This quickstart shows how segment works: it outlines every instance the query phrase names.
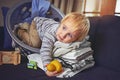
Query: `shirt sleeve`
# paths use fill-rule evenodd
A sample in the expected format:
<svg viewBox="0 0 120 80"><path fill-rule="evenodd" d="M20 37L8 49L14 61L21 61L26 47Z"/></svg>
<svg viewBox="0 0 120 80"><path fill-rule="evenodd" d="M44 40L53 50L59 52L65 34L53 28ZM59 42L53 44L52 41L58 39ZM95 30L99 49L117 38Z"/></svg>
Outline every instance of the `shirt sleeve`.
<svg viewBox="0 0 120 80"><path fill-rule="evenodd" d="M42 44L40 49L40 53L43 65L44 69L45 67L48 63L50 63L50 62L52 59L52 52L54 45L54 44L56 40L56 31L58 27L59 23L53 20L53 19L42 17L35 17L34 20L36 24L36 28L41 40L42 40Z"/></svg>
<svg viewBox="0 0 120 80"><path fill-rule="evenodd" d="M59 22L57 22L54 20L49 18L41 17L35 17L34 20L36 24L36 28L41 40L42 40L45 34L45 32L52 32L56 31L56 28L58 28Z"/></svg>
<svg viewBox="0 0 120 80"><path fill-rule="evenodd" d="M46 32L43 38L41 47L40 52L41 57L43 64L44 68L49 62L50 64L50 62L52 59L52 52L54 45L54 44L56 40L55 36L53 34L49 33Z"/></svg>

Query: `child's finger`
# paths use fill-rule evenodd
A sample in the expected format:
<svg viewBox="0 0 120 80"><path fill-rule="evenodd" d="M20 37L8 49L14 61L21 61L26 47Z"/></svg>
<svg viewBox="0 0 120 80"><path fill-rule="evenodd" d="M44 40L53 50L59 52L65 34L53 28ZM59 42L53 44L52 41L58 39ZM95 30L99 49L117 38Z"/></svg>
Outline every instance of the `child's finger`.
<svg viewBox="0 0 120 80"><path fill-rule="evenodd" d="M46 68L48 64L46 64L45 66Z"/></svg>

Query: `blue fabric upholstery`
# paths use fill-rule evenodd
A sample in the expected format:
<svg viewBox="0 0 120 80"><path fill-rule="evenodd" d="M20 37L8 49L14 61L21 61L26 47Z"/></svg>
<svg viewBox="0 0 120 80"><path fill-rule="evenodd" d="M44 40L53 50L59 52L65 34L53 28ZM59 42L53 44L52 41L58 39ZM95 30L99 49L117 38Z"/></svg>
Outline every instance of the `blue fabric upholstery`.
<svg viewBox="0 0 120 80"><path fill-rule="evenodd" d="M3 46L4 50L13 50L12 43L12 39L9 34L7 30L6 24L5 21L7 13L9 9L8 7L2 7L1 9L2 11L4 23L4 41Z"/></svg>
<svg viewBox="0 0 120 80"><path fill-rule="evenodd" d="M3 50L3 46L4 38L4 32L3 27L0 27L0 51Z"/></svg>
<svg viewBox="0 0 120 80"><path fill-rule="evenodd" d="M107 16L97 17L91 17L89 18L91 27L89 32L90 38L91 43L92 41L92 47L95 53L94 54L95 61L96 63L94 67L87 69L83 71L71 78L65 79L61 79L53 77L49 77L44 73L45 72L39 69L37 70L29 69L27 67L27 62L28 62L24 56L24 60L22 57L22 61L21 64L16 66L12 65L4 65L0 66L0 79L3 80L10 80L8 79L15 80L120 80L120 45L120 36L119 38L120 32L120 17L108 15Z"/></svg>
<svg viewBox="0 0 120 80"><path fill-rule="evenodd" d="M112 69L118 71L120 71L120 63L117 61L120 61L120 39L119 34L120 36L120 17L112 16L109 15L107 16L100 17L102 18L99 20L98 26L95 27L97 27L95 33L94 39L95 39L93 43L95 45L94 49L95 53L96 64L104 67Z"/></svg>

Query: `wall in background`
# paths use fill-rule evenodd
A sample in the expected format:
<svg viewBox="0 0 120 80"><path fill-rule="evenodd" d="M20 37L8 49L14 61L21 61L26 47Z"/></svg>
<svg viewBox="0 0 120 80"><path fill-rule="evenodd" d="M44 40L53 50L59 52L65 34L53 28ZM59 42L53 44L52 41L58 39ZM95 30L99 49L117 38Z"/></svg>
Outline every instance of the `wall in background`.
<svg viewBox="0 0 120 80"><path fill-rule="evenodd" d="M76 11L81 12L82 8L83 0L47 0L51 2L51 4L52 4L58 8L65 14L70 13L68 12ZM23 0L0 0L0 10L2 6L5 6L11 8L18 3L22 1ZM1 18L0 22L0 26L3 26L3 18L1 10L0 11L0 18Z"/></svg>
<svg viewBox="0 0 120 80"><path fill-rule="evenodd" d="M47 0L49 1L55 6L61 10L64 14L66 14L70 12L78 12L83 13L87 16L98 16L111 14L114 15L114 13L120 16L120 12L119 11L120 7L119 6L116 6L116 2L117 1L118 4L120 1L120 0L94 0L91 2L91 0ZM6 6L10 8L17 4L18 3L22 1L25 1L23 0L0 0L0 10L2 6ZM0 26L3 26L3 19L1 9L0 11L0 18L1 18L0 22ZM115 5L116 7L116 11L115 9ZM109 5L110 4L112 5Z"/></svg>
<svg viewBox="0 0 120 80"><path fill-rule="evenodd" d="M0 23L0 27L3 26L3 18L2 14L1 7L3 7L3 6L11 8L12 6L20 2L22 0L0 0L0 19L1 17Z"/></svg>

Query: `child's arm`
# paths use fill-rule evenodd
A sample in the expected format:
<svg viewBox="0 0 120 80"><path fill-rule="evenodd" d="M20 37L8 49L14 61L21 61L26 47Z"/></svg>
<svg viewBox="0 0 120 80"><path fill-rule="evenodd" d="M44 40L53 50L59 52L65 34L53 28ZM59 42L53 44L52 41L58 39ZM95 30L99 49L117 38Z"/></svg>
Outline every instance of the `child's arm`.
<svg viewBox="0 0 120 80"><path fill-rule="evenodd" d="M54 44L56 40L56 33L55 35L56 30L59 25L60 24L52 19L41 17L35 17L34 20L36 24L37 31L42 41L42 44L40 49L40 53L43 64L43 66L45 69L46 72L46 65L50 63L51 60L52 62L52 52L54 45Z"/></svg>

